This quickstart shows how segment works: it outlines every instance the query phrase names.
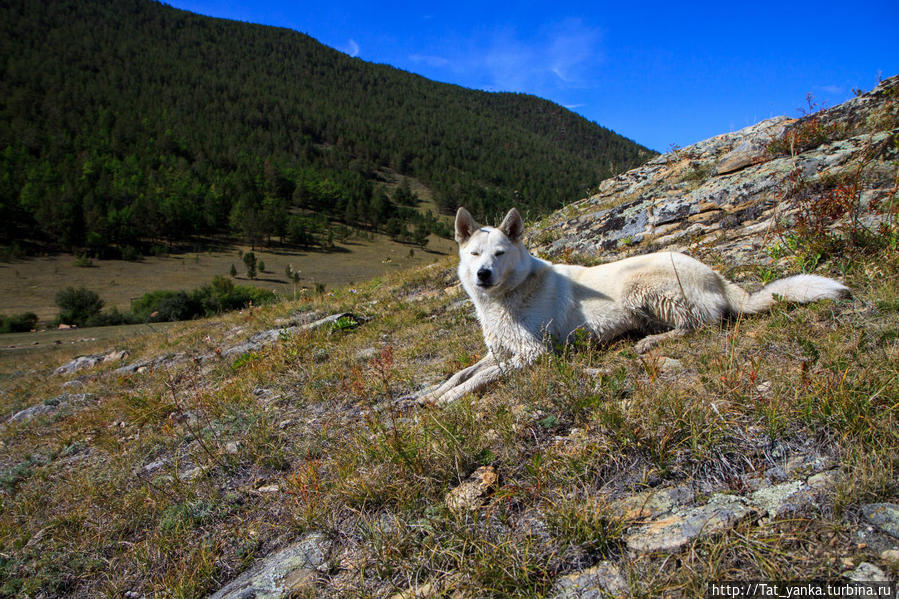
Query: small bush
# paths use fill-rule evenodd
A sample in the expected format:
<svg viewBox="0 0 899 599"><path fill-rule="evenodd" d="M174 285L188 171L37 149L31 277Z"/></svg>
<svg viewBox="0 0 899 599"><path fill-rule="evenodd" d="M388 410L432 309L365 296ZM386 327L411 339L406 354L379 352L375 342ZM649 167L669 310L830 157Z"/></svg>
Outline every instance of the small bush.
<svg viewBox="0 0 899 599"><path fill-rule="evenodd" d="M136 321L164 321L187 320L244 308L251 304L256 305L268 303L275 299L275 294L271 291L255 287L237 286L227 277L216 276L210 284L189 292L159 290L147 293L132 303L131 311Z"/></svg>
<svg viewBox="0 0 899 599"><path fill-rule="evenodd" d="M38 321L37 315L32 312L26 312L19 314L10 316L0 315L0 333L28 332L35 328Z"/></svg>
<svg viewBox="0 0 899 599"><path fill-rule="evenodd" d="M142 259L142 255L138 249L130 245L126 245L120 249L122 259L128 261L138 261Z"/></svg>
<svg viewBox="0 0 899 599"><path fill-rule="evenodd" d="M72 324L84 327L88 320L99 314L104 304L97 293L83 287L75 288L70 286L58 292L56 296L56 304L61 309L57 319L59 323Z"/></svg>
<svg viewBox="0 0 899 599"><path fill-rule="evenodd" d="M804 116L796 122L787 127L783 134L769 143L766 148L767 152L773 157L786 156L793 156L816 147L841 136L843 132L837 123L826 123L816 114L820 107L814 102L810 93L807 98L808 110L803 110Z"/></svg>
<svg viewBox="0 0 899 599"><path fill-rule="evenodd" d="M256 258L254 252L250 251L252 252L247 252L243 255L242 259L244 263L247 270L247 274L248 278L253 279L256 277L257 271L257 263Z"/></svg>
<svg viewBox="0 0 899 599"><path fill-rule="evenodd" d="M110 311L101 312L91 317L85 322L85 326L91 327L100 326L114 326L139 323L143 321L135 316L132 312L120 312L117 308L113 307Z"/></svg>

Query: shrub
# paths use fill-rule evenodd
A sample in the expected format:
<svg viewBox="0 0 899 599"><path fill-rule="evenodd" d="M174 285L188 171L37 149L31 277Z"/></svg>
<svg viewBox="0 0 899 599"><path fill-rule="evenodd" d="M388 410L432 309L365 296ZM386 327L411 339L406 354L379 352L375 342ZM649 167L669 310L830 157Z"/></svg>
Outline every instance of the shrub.
<svg viewBox="0 0 899 599"><path fill-rule="evenodd" d="M104 304L97 293L82 287L76 289L70 286L56 293L56 303L61 312L57 318L58 322L63 323L84 326L88 320L99 314Z"/></svg>
<svg viewBox="0 0 899 599"><path fill-rule="evenodd" d="M257 270L257 264L255 255L253 251L244 253L242 258L247 270L247 274L248 278L253 279L255 278Z"/></svg>
<svg viewBox="0 0 899 599"><path fill-rule="evenodd" d="M237 286L227 277L217 275L211 283L189 292L183 291L168 291L160 290L147 293L132 303L131 311L135 321L163 321L186 320L244 308L251 304L257 305L272 302L276 295L271 291L255 287Z"/></svg>
<svg viewBox="0 0 899 599"><path fill-rule="evenodd" d="M129 324L135 324L144 321L137 317L131 312L121 312L114 307L110 310L105 312L101 312L91 317L85 322L85 326L93 327L96 326L115 326Z"/></svg>
<svg viewBox="0 0 899 599"><path fill-rule="evenodd" d="M142 259L142 256L139 250L133 246L127 245L121 248L121 256L123 260L130 261L138 261Z"/></svg>
<svg viewBox="0 0 899 599"><path fill-rule="evenodd" d="M817 113L819 107L813 100L813 95L809 94L806 99L808 104L808 110L803 110L804 116L794 123L788 126L780 137L772 140L766 147L767 152L773 157L786 156L794 156L800 153L816 147L840 136L843 132L839 124L824 122Z"/></svg>
<svg viewBox="0 0 899 599"><path fill-rule="evenodd" d="M32 312L26 312L19 314L10 316L0 315L0 333L27 332L35 328L38 321L37 315Z"/></svg>

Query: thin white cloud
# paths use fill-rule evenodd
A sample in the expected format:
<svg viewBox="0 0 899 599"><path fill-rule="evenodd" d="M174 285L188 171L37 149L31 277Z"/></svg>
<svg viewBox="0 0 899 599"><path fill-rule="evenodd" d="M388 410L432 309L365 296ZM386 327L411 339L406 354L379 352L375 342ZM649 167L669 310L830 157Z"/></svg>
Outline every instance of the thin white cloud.
<svg viewBox="0 0 899 599"><path fill-rule="evenodd" d="M440 68L446 67L450 64L450 60L444 57L431 55L413 54L409 56L410 61L420 64L424 64L431 67Z"/></svg>
<svg viewBox="0 0 899 599"><path fill-rule="evenodd" d="M357 57L360 51L360 47L358 43L351 38L347 41L347 46L342 49L347 54L352 57Z"/></svg>
<svg viewBox="0 0 899 599"><path fill-rule="evenodd" d="M410 60L437 68L447 68L469 85L493 91L508 91L525 92L548 96L560 90L593 87L597 81L596 71L602 60L601 37L599 30L588 26L579 19L569 19L546 25L535 34L525 36L513 27L500 27L489 31L473 33L468 39L445 44L445 48L452 48L444 58L422 53L410 56Z"/></svg>
<svg viewBox="0 0 899 599"><path fill-rule="evenodd" d="M823 85L816 88L822 92L834 95L838 95L844 93L844 89L840 86L834 85Z"/></svg>

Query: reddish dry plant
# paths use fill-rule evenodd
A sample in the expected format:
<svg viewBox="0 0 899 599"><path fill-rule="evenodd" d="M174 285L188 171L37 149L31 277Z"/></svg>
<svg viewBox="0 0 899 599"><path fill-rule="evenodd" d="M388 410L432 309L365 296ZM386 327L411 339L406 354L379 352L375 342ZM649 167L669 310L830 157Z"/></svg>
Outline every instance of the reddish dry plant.
<svg viewBox="0 0 899 599"><path fill-rule="evenodd" d="M894 227L895 199L899 190L899 177L891 190L877 198L872 199L866 211L890 217L875 232L870 230L860 220L865 209L861 201L863 172L876 157L877 153L870 140L854 171L844 176L840 182L808 181L803 178L803 168L799 166L792 170L781 185L777 195L780 200L793 202L799 208L793 224L780 226L780 236L789 234L803 242L807 251L824 256L834 254L845 249L858 250L863 249L874 241L882 240L892 235Z"/></svg>
<svg viewBox="0 0 899 599"><path fill-rule="evenodd" d="M792 156L818 146L833 138L839 131L839 125L835 123L824 123L817 114L821 108L813 100L812 94L808 94L806 98L808 109L799 109L803 114L799 121L788 127L782 136L771 141L766 148L767 152L774 156Z"/></svg>
<svg viewBox="0 0 899 599"><path fill-rule="evenodd" d="M372 367L383 387L383 391L388 397L390 394L390 384L393 377L394 356L392 346L389 345L382 348L378 356L372 360Z"/></svg>

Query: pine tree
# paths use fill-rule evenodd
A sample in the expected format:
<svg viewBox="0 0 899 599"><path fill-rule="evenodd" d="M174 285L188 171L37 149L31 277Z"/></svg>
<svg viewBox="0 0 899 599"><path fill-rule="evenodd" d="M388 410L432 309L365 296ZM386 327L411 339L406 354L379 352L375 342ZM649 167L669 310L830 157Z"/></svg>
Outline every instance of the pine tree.
<svg viewBox="0 0 899 599"><path fill-rule="evenodd" d="M247 273L248 278L255 279L257 272L257 263L256 258L254 252L250 251L243 254L243 261L246 267Z"/></svg>

